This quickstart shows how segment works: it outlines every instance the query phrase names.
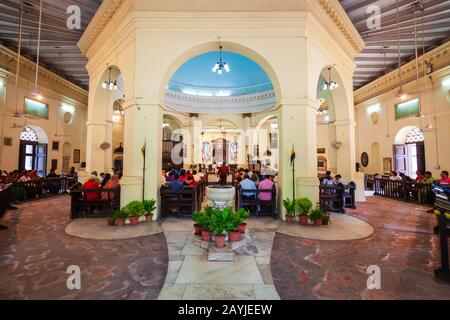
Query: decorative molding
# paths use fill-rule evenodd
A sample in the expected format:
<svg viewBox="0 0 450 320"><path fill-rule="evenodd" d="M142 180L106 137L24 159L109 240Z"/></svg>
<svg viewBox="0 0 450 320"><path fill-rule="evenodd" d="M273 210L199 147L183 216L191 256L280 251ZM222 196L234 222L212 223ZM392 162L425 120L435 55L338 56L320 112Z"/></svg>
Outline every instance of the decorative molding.
<svg viewBox="0 0 450 320"><path fill-rule="evenodd" d="M195 96L169 90L166 90L165 95L165 104L169 107L182 112L197 112L209 114L219 114L244 113L255 112L268 109L272 107L276 104L276 96L274 90L265 91L258 93L245 95L224 97L213 97Z"/></svg>
<svg viewBox="0 0 450 320"><path fill-rule="evenodd" d="M125 0L104 0L86 29L79 41L78 46L82 52L86 55L87 52L107 24L112 18L116 12Z"/></svg>
<svg viewBox="0 0 450 320"><path fill-rule="evenodd" d="M399 85L399 71L398 68L386 74L386 84L384 75L364 86L354 92L354 104L357 105L362 103L393 89L397 88ZM447 41L446 43L428 52L424 55L418 58L418 62L419 74L422 79L423 73L424 62L431 63L435 72L441 69L447 68L450 64L450 41ZM416 80L416 69L415 60L413 60L401 66L402 74L402 81L403 85Z"/></svg>
<svg viewBox="0 0 450 320"><path fill-rule="evenodd" d="M73 100L81 104L87 105L88 101L88 92L80 87L41 66L39 68L40 86L46 89L54 91L62 96ZM0 45L0 70L0 77L4 78L10 78L15 77L17 58L17 53L2 45ZM22 56L20 59L20 63L21 73L20 77L22 78L25 73L34 74L36 69L36 63ZM6 77L2 76L6 74Z"/></svg>
<svg viewBox="0 0 450 320"><path fill-rule="evenodd" d="M342 7L337 0L319 0L320 4L323 9L339 30L351 45L358 53L361 52L365 44L362 38L347 15L345 11Z"/></svg>

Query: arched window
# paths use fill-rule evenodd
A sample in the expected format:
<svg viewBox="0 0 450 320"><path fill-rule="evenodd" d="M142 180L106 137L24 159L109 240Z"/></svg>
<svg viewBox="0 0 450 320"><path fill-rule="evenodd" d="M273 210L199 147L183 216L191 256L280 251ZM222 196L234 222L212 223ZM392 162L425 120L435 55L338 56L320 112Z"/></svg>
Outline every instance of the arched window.
<svg viewBox="0 0 450 320"><path fill-rule="evenodd" d="M24 141L33 142L38 142L38 138L36 134L31 128L27 127L25 127L25 130L21 133L20 138L20 140Z"/></svg>
<svg viewBox="0 0 450 320"><path fill-rule="evenodd" d="M208 162L211 161L211 144L208 142L203 142L202 147L202 157L204 162Z"/></svg>
<svg viewBox="0 0 450 320"><path fill-rule="evenodd" d="M411 130L406 137L406 142L407 144L414 143L423 142L424 140L424 136L423 131L419 128L415 128Z"/></svg>

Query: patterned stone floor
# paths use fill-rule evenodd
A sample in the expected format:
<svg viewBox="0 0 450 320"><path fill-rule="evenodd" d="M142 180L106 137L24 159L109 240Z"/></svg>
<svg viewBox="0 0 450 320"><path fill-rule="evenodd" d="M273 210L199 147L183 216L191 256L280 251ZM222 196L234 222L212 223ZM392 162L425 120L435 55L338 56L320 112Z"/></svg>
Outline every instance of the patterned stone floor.
<svg viewBox="0 0 450 320"><path fill-rule="evenodd" d="M438 282L433 278L433 271L439 264L439 245L437 236L432 233L432 229L435 224L435 217L426 212L428 208L377 197L370 197L366 203L358 203L358 210L348 210L350 214L365 220L375 227L375 233L367 239L347 241L320 241L300 239L276 233L273 246L270 265L274 284L282 299L450 299L450 285ZM378 265L381 270L381 290L368 290L366 270L369 265Z"/></svg>
<svg viewBox="0 0 450 320"><path fill-rule="evenodd" d="M110 241L104 240L88 240L66 235L64 229L69 222L70 197L66 196L23 204L18 210L8 211L2 222L8 224L11 230L0 230L0 299L156 299L164 283L168 265L168 253L164 233L132 239ZM66 283L70 274L65 272L70 265L79 265L81 272L81 290L69 290Z"/></svg>

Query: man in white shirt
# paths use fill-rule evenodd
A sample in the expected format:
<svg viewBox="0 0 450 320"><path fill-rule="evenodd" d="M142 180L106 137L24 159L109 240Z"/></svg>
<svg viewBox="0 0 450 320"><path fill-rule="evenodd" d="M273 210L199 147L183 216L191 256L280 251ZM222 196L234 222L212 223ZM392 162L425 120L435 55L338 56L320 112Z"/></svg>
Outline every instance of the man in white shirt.
<svg viewBox="0 0 450 320"><path fill-rule="evenodd" d="M348 181L339 174L338 173L335 177L335 180L336 184L341 184L345 186L349 185L348 184Z"/></svg>
<svg viewBox="0 0 450 320"><path fill-rule="evenodd" d="M401 181L402 179L397 173L396 171L392 171L391 173L390 180L395 181Z"/></svg>

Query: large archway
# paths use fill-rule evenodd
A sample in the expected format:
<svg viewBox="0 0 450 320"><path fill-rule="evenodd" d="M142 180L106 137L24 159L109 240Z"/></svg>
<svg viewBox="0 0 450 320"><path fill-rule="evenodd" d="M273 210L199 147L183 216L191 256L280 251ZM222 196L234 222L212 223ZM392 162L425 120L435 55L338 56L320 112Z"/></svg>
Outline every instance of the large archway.
<svg viewBox="0 0 450 320"><path fill-rule="evenodd" d="M413 178L417 177L416 171L418 170L423 173L426 169L425 152L425 138L423 130L414 126L406 126L399 130L395 137L393 149L394 167L397 172L401 172Z"/></svg>
<svg viewBox="0 0 450 320"><path fill-rule="evenodd" d="M33 125L27 125L20 134L19 162L18 165L19 170L35 170L40 177L44 177L46 175L47 167L47 159L48 137L45 131L40 127Z"/></svg>

